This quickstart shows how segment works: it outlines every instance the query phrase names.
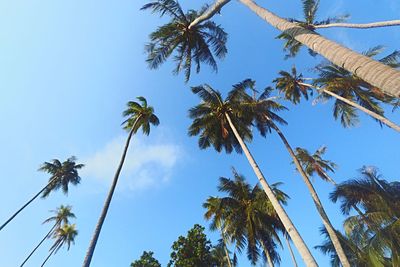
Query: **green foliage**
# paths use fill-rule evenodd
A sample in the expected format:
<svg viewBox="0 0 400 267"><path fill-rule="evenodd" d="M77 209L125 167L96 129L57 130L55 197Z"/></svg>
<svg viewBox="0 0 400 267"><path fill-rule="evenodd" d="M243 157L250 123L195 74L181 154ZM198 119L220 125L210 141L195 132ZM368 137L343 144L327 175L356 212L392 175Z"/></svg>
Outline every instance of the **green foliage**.
<svg viewBox="0 0 400 267"><path fill-rule="evenodd" d="M78 234L78 231L76 230L76 226L75 224L69 225L71 224L65 224L54 232L53 238L55 241L51 248L50 247L50 251L54 251L55 254L60 248L64 247L62 246L67 246L67 250L69 250L71 245L75 243L75 239Z"/></svg>
<svg viewBox="0 0 400 267"><path fill-rule="evenodd" d="M171 18L170 22L160 27L149 35L150 41L146 46L147 60L150 68L156 69L170 57L173 56L176 66L172 73L177 74L183 70L185 73L185 82L189 80L193 64L197 73L200 72L201 63L207 64L215 71L217 71L217 64L215 58L223 59L227 51L226 45L227 39L227 35L220 26L209 20L196 25L192 27L189 27L192 21L205 12L206 8L204 8L198 12L194 10L190 10L186 13L184 13L179 3L173 0L159 0L143 5L142 10L150 9L154 13L158 13L162 16L167 15Z"/></svg>
<svg viewBox="0 0 400 267"><path fill-rule="evenodd" d="M58 159L54 159L50 162L43 163L39 170L50 174L51 175L49 179L49 185L45 189L42 194L42 198L46 198L52 192L57 190L62 189L63 193L67 195L69 188L69 184L75 185L79 184L81 179L78 174L78 170L84 167L84 164L76 164L76 158L73 156L61 163Z"/></svg>
<svg viewBox="0 0 400 267"><path fill-rule="evenodd" d="M161 267L161 265L158 261L158 260L153 257L153 253L154 254L152 251L146 252L148 251L144 251L139 260L134 261L130 266L133 267Z"/></svg>
<svg viewBox="0 0 400 267"><path fill-rule="evenodd" d="M211 242L209 241L204 233L204 228L196 223L193 228L188 231L187 237L180 236L177 241L174 242L172 246L173 251L171 254L171 259L169 263L168 262L168 267L172 266L177 267L194 267L215 266L214 263L213 257L211 253L212 247Z"/></svg>
<svg viewBox="0 0 400 267"><path fill-rule="evenodd" d="M302 96L308 101L309 96L309 92L312 96L312 91L307 87L301 84L303 81L303 75L297 73L295 66L293 66L290 73L285 71L280 71L279 74L280 76L273 81L276 85L277 89L284 94L285 99L289 100L294 104L299 104Z"/></svg>
<svg viewBox="0 0 400 267"><path fill-rule="evenodd" d="M140 103L135 102L130 100L127 104L127 109L123 112L123 116L128 118L122 123L125 130L129 131L133 130L133 133L137 133L138 129L142 128L143 134L149 135L150 131L150 125L159 126L159 121L158 117L154 113L154 109L152 106L148 106L147 101L144 97L137 97Z"/></svg>

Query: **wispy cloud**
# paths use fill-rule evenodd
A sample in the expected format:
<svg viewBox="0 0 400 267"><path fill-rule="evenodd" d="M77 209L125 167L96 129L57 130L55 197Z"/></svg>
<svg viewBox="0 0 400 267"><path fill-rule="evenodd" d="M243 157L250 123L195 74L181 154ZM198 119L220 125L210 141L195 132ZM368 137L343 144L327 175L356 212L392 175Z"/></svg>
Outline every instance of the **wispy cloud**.
<svg viewBox="0 0 400 267"><path fill-rule="evenodd" d="M154 186L158 187L168 182L173 172L174 168L182 157L183 151L181 147L165 140L165 137L157 138L157 141L148 141L149 139L142 137L134 136L131 142L127 156L121 174L118 187L121 190L129 190L133 191L140 190L144 190ZM82 159L86 167L82 169L81 176L88 177L105 185L109 186L120 160L121 156L126 140L126 136L119 136L108 143L93 154Z"/></svg>

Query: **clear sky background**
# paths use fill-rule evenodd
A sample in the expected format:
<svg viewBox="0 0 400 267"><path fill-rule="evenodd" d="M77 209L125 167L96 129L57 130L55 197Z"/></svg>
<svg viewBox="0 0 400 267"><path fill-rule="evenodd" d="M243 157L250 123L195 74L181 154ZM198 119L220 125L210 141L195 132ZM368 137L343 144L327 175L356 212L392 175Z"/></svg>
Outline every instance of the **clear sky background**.
<svg viewBox="0 0 400 267"><path fill-rule="evenodd" d="M0 0L0 183L0 222L4 220L47 183L48 175L36 171L41 163L56 158L64 160L74 154L86 167L81 171L82 183L78 188L71 187L68 198L58 191L45 200L37 200L0 233L0 266L17 267L52 226L40 224L50 215L49 211L63 204L73 205L79 234L71 251L61 250L49 261L47 266L68 267L81 265L121 152L126 135L120 126L125 103L143 94L154 107L162 123L147 138L139 134L135 136L92 261L92 267L127 266L145 250L152 250L164 267L168 262L172 243L196 223L209 227L204 220L202 204L208 196L218 194L216 188L219 176L231 177L230 167L234 166L253 186L257 181L244 156L219 154L212 150L199 151L196 138L187 137L189 122L186 111L200 101L189 91L189 86L207 83L225 93L236 83L247 78L256 79L259 90L270 84L279 70L287 70L294 64L304 73L321 61L321 57L313 58L304 52L293 60L283 60L282 42L274 38L279 33L235 0L214 20L222 25L229 34L227 59L219 63L218 76L205 67L185 85L182 76L173 76L170 62L155 70L149 70L145 63L144 47L148 34L166 20L138 10L146 1L104 1ZM398 179L399 149L399 134L362 115L360 125L346 130L332 118L332 102L313 106L310 100L295 107L286 103L290 110L281 114L290 124L282 129L293 146L301 146L313 151L323 144L328 146L327 157L341 166L333 177L339 182L357 176L357 170L364 165L377 165L388 180ZM256 135L250 148L269 182L285 182L281 189L291 196L287 210L310 248L322 242L319 230L321 223L307 191L280 140L273 134L264 139ZM321 0L320 18L349 12L353 22L367 22L400 18L400 2L396 0L331 1ZM353 30L333 29L320 31L325 35L359 52L380 44L387 46L387 53L400 48L400 28L369 30ZM301 17L301 2L284 0L259 2L283 17ZM340 229L343 220L338 207L327 199L332 186L317 179L315 185L334 225ZM39 266L47 255L52 241L47 241L25 266ZM184 9L197 8L206 1L180 1ZM312 249L320 266L328 266L329 258ZM289 254L283 250L281 266L291 266ZM398 113L388 112L388 117L400 124ZM240 266L250 266L244 255L240 259ZM208 231L209 236L214 243L219 236Z"/></svg>

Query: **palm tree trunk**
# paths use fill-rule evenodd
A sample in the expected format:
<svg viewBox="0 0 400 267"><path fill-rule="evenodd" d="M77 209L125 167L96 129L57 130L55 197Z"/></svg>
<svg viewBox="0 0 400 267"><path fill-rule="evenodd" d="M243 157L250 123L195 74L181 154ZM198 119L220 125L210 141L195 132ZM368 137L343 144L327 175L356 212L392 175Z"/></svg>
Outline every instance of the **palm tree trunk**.
<svg viewBox="0 0 400 267"><path fill-rule="evenodd" d="M286 33L315 52L326 58L336 65L344 68L374 86L381 89L386 94L396 97L400 97L400 71L390 67L382 63L360 54L322 36L314 32L282 18L264 8L259 6L252 0L238 0L243 4L272 26L281 31ZM189 28L210 18L221 9L221 7L231 1L227 0L216 0L215 4L210 9L197 19L190 24Z"/></svg>
<svg viewBox="0 0 400 267"><path fill-rule="evenodd" d="M42 264L41 267L43 267L45 264L53 254L55 252L55 248L51 250L51 253L50 253Z"/></svg>
<svg viewBox="0 0 400 267"><path fill-rule="evenodd" d="M333 23L322 25L314 25L312 26L316 29L337 27L346 28L365 29L382 27L399 26L400 24L400 20L389 20L391 21L387 21L368 23L359 24L355 23Z"/></svg>
<svg viewBox="0 0 400 267"><path fill-rule="evenodd" d="M325 211L316 191L311 182L309 178L302 168L300 163L291 147L286 138L277 126L268 118L267 118L274 129L279 135L295 164L297 169L301 175L309 191L317 209L321 217L323 223L326 228L332 242L343 267L350 267L350 264L340 242L335 230L332 225Z"/></svg>
<svg viewBox="0 0 400 267"><path fill-rule="evenodd" d="M286 242L291 256L292 262L293 260L293 265L294 267L298 267L296 259L292 249L290 243L289 237L285 235Z"/></svg>
<svg viewBox="0 0 400 267"><path fill-rule="evenodd" d="M377 120L381 122L391 128L399 132L400 132L400 126L394 123L385 117L374 112L352 101L338 95L330 91L323 88L317 87L310 84L298 82L300 83L297 84L305 86L309 88L314 88L321 91L326 94L331 96L355 108L367 114Z"/></svg>
<svg viewBox="0 0 400 267"><path fill-rule="evenodd" d="M308 267L314 267L318 266L315 260L307 246L292 222L284 209L279 202L265 178L257 164L243 140L237 131L236 127L233 124L229 115L230 114L224 113L232 130L247 158L265 192L268 198L273 206L284 226L287 232L290 236L299 252L303 260Z"/></svg>
<svg viewBox="0 0 400 267"><path fill-rule="evenodd" d="M48 186L56 180L56 178L53 178L50 182L35 195L27 202L18 210L4 223L0 226L0 231L10 222L23 210L39 196L45 191Z"/></svg>
<svg viewBox="0 0 400 267"><path fill-rule="evenodd" d="M274 264L272 260L271 256L269 252L266 248L264 243L262 241L261 244L264 252L266 256L269 267L274 267Z"/></svg>
<svg viewBox="0 0 400 267"><path fill-rule="evenodd" d="M224 249L227 259L228 265L229 267L233 267L231 261L229 253L226 245L225 236L223 230L221 230L221 234L223 243Z"/></svg>
<svg viewBox="0 0 400 267"><path fill-rule="evenodd" d="M119 177L121 171L123 166L129 145L133 134L137 124L140 118L140 115L134 123L129 133L123 152L119 165L116 172L110 189L97 224L92 238L83 263L83 267L89 267L90 265L99 236L111 202Z"/></svg>
<svg viewBox="0 0 400 267"><path fill-rule="evenodd" d="M25 265L25 264L33 254L41 245L51 234L56 227L57 225L57 223L54 224L54 225L41 241L39 243L32 251L27 257L24 261L20 266L21 267Z"/></svg>

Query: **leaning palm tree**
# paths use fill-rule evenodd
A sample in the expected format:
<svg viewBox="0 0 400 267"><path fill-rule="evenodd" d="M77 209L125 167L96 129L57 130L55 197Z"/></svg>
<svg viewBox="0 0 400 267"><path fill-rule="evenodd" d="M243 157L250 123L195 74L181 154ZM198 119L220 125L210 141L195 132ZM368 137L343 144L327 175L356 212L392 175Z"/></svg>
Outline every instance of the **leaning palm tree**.
<svg viewBox="0 0 400 267"><path fill-rule="evenodd" d="M71 245L75 243L75 239L78 234L78 231L76 230L76 226L75 224L69 225L70 224L66 224L61 227L57 229L57 230L52 237L56 240L52 246L49 251L50 251L50 253L44 261L41 266L42 267L43 267L50 257L59 251L63 246L67 246L67 250L69 250Z"/></svg>
<svg viewBox="0 0 400 267"><path fill-rule="evenodd" d="M253 123L259 131L262 136L266 137L267 133L274 131L278 134L294 163L308 189L322 221L330 236L344 267L350 266L343 249L336 234L336 231L331 223L329 218L325 211L317 193L308 176L303 169L292 148L287 139L278 126L278 124L287 124L285 120L279 116L276 112L285 109L282 105L275 101L275 98L270 97L271 93L274 89L267 87L260 95L257 100L256 95L255 82L248 79L240 83L236 84L230 94L234 98L233 101L237 102L240 107L238 109L243 109L249 112L253 118ZM253 93L252 97L245 91L249 88Z"/></svg>
<svg viewBox="0 0 400 267"><path fill-rule="evenodd" d="M237 266L237 262L236 255L233 256L233 260L230 256L230 252L231 253L227 248L225 243L226 242L221 239L219 239L217 244L211 249L211 256L212 256L215 267L233 267Z"/></svg>
<svg viewBox="0 0 400 267"><path fill-rule="evenodd" d="M159 121L158 117L154 113L154 109L152 106L148 106L146 99L143 97L136 97L141 102L139 103L133 101L127 102L127 109L123 112L123 116L128 118L122 123L125 130L129 131L129 132L124 149L110 189L97 224L92 238L84 260L83 266L86 267L90 266L91 260L93 256L96 245L98 239L105 219L118 181L126 156L132 135L137 133L137 131L141 128L144 135L149 135L150 131L150 124L155 126L159 125Z"/></svg>
<svg viewBox="0 0 400 267"><path fill-rule="evenodd" d="M280 76L274 80L276 87L279 91L284 93L284 97L295 104L299 103L302 97L308 100L309 96L313 94L313 89L318 91L319 95L316 100L320 101L324 101L332 98L335 99L333 111L333 115L335 119L339 118L344 127L349 127L358 123L358 116L357 111L362 111L382 124L382 123L395 130L400 132L400 127L388 119L383 115L383 111L378 102L382 102L392 101L391 98L377 93L378 91L364 81L339 67L330 64L328 65L321 65L317 68L320 73L320 77L312 84L304 82L306 79L310 80L310 78L303 78L303 75L298 73L294 66L290 72L282 71L278 72ZM384 58L391 58L395 60L400 55L397 51Z"/></svg>
<svg viewBox="0 0 400 267"><path fill-rule="evenodd" d="M64 225L70 224L70 218L76 218L75 214L71 211L72 207L70 206L66 206L62 205L55 210L50 211L56 214L55 215L50 217L43 222L44 223L54 222L53 226L52 227L49 231L33 250L31 252L20 266L21 267L26 263L33 254L42 244L45 240L49 238L58 231L58 229L62 227Z"/></svg>
<svg viewBox="0 0 400 267"><path fill-rule="evenodd" d="M340 201L342 213L349 216L351 210L356 207L364 211L363 216L357 215L351 216L345 220L345 228L348 233L364 234L368 241L369 246L379 252L382 248L386 255L390 255L393 266L399 266L400 262L400 227L400 182L389 182L383 179L376 168L372 167L364 167L360 170L361 176L359 179L355 179L339 184L331 194L331 200L335 202Z"/></svg>
<svg viewBox="0 0 400 267"><path fill-rule="evenodd" d="M394 69L381 63L347 48L318 34L313 30L280 17L268 10L258 5L252 0L240 0L240 2L246 6L256 14L272 26L283 32L309 48L314 52L321 55L338 66L342 66L348 71L356 74L362 79L376 87L381 89L385 94L397 97L400 97L400 71ZM201 26L219 12L223 6L230 2L230 0L216 0L208 9L188 24L186 24L182 27L168 27L175 19L173 15L172 22L160 28L167 30L162 31L158 30L154 34L158 35L157 40L162 47L189 47L188 39L182 39L176 42L171 42L172 36L184 36L186 32ZM175 12L169 6L175 6L177 2L173 0L158 0L148 5L154 4L158 7L154 11L160 11L161 14ZM162 56L163 61L172 54L166 49ZM191 62L193 57L187 57L187 61Z"/></svg>
<svg viewBox="0 0 400 267"><path fill-rule="evenodd" d="M189 115L193 122L189 129L189 136L199 136L198 144L201 149L205 149L212 146L219 152L223 150L230 154L235 149L238 153L243 150L261 185L271 203L302 257L307 266L317 266L316 262L302 238L277 198L274 194L273 190L265 178L248 148L245 142L252 140L250 125L252 118L245 110L241 110L237 104L233 101L236 96L230 95L224 100L219 92L213 89L208 85L201 85L203 86L192 87L192 91L200 97L203 102L189 110Z"/></svg>
<svg viewBox="0 0 400 267"><path fill-rule="evenodd" d="M155 69L159 67L167 58L173 55L176 66L173 73L178 74L183 70L185 73L185 82L189 80L193 65L197 73L200 71L201 63L207 64L216 72L217 68L216 58L223 59L227 51L225 44L227 40L227 35L220 26L211 21L206 22L190 28L189 26L193 20L204 13L207 8L203 8L200 12L194 10L190 10L185 14L177 1L169 0L159 0L142 6L142 10L150 9L154 13L158 13L162 16L167 15L171 17L171 21L165 25L161 26L154 32L150 34L150 43L146 45L146 51L148 55L147 60L150 68Z"/></svg>
<svg viewBox="0 0 400 267"><path fill-rule="evenodd" d="M54 159L50 162L46 162L38 169L51 175L49 179L48 184L44 187L34 196L27 202L17 211L4 223L0 227L0 231L10 222L24 209L37 198L42 194L42 198L47 198L51 192L61 189L64 194L68 194L70 184L75 185L75 186L79 184L81 179L77 171L85 165L76 163L76 158L73 156L61 163L58 159Z"/></svg>
<svg viewBox="0 0 400 267"><path fill-rule="evenodd" d="M257 185L253 188L245 181L244 177L233 170L234 180L222 177L221 176L218 191L227 193L228 195L222 198L216 197L210 197L202 206L207 209L205 216L206 220L211 220L211 230L218 228L225 234L227 239L236 244L236 248L240 253L247 246L247 256L253 265L258 261L260 254L260 247L270 266L280 262L280 258L276 249L281 243L278 232L285 233L284 227L267 197ZM274 184L273 189L276 196L282 204L286 204L288 196L276 187L280 184Z"/></svg>

